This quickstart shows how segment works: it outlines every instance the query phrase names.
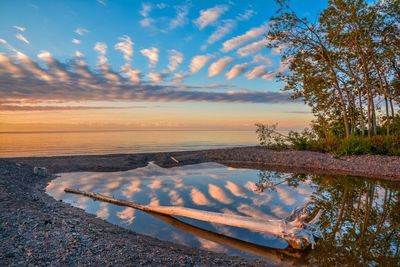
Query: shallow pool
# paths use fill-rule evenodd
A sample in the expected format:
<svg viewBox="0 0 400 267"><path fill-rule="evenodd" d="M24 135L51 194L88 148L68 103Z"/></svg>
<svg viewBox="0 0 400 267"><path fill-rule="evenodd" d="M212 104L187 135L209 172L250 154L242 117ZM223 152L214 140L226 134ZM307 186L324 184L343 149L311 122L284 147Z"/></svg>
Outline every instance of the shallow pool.
<svg viewBox="0 0 400 267"><path fill-rule="evenodd" d="M145 167L123 172L86 172L62 173L47 186L47 193L57 199L71 204L110 222L143 234L189 246L246 257L287 258L291 263L298 261L322 265L343 263L354 265L399 264L400 183L391 183L359 178L283 173L265 170L233 168L215 163L206 163L169 168L161 168L152 162ZM319 224L324 238L319 240L315 249L301 254L301 259L296 259L300 254L285 251L286 242L277 236L254 232L244 229L215 224L184 218L175 219L102 202L78 195L63 193L65 187L95 192L146 205L181 206L203 210L261 218L266 220L286 218L296 207L306 204L312 209L323 211Z"/></svg>

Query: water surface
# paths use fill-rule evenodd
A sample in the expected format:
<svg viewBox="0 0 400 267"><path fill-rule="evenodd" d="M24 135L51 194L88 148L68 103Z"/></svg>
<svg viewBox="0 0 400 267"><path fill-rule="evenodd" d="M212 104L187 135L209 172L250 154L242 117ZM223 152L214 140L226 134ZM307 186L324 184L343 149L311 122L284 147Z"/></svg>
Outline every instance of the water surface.
<svg viewBox="0 0 400 267"><path fill-rule="evenodd" d="M256 145L256 134L252 131L100 131L98 132L38 132L16 133L0 133L0 157L45 156L74 155L101 154L138 153L144 152L148 153L153 152L180 151L208 149L215 148L222 148L238 146L251 146Z"/></svg>
<svg viewBox="0 0 400 267"><path fill-rule="evenodd" d="M394 266L399 263L400 186L398 184L359 178L291 174L264 170L232 168L215 163L206 163L170 168L162 168L152 163L145 167L123 172L102 173L90 172L62 173L60 178L53 180L47 188L47 192L57 200L61 199L113 223L143 234L189 246L248 257L276 258L276 252L285 247L286 242L279 237L237 228L182 218L177 221L170 217L151 214L132 209L92 200L86 197L62 192L66 186L101 193L141 204L182 206L210 211L249 216L267 220L286 218L295 207L308 203L309 208L315 211L322 209L322 216L319 225L325 238L319 240L315 250L302 255L302 261L309 263L317 263L322 266L339 264L373 266L379 263ZM293 257L279 256L289 258L293 264Z"/></svg>

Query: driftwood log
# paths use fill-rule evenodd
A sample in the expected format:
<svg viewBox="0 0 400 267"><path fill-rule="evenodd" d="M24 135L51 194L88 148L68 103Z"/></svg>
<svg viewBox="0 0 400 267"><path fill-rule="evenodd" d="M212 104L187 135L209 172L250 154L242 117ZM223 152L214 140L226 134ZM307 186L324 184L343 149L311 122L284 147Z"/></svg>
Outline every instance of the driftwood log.
<svg viewBox="0 0 400 267"><path fill-rule="evenodd" d="M69 188L65 188L64 191L68 193L72 193L86 196L98 200L114 204L121 206L125 206L148 212L152 212L172 216L178 216L214 223L232 226L246 229L258 232L261 232L278 236L286 240L289 246L296 249L305 249L310 245L314 246L315 243L313 231L305 227L309 224L299 223L298 219L291 222L283 219L281 220L268 220L255 218L244 216L205 211L185 207L165 206L154 206L142 205L119 199L96 193ZM313 224L316 218L312 219Z"/></svg>
<svg viewBox="0 0 400 267"><path fill-rule="evenodd" d="M163 221L180 230L201 238L248 253L254 255L264 258L279 266L283 265L286 266L308 266L306 260L306 256L310 251L306 251L300 250L289 247L285 249L280 249L268 247L252 243L231 237L197 227L179 220L171 216L151 212L147 212L151 215Z"/></svg>

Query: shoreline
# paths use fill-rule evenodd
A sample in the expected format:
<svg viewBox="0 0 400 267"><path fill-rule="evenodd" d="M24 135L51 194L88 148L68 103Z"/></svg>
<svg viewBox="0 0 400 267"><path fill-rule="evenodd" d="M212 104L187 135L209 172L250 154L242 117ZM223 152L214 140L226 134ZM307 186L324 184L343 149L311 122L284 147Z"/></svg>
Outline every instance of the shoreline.
<svg viewBox="0 0 400 267"><path fill-rule="evenodd" d="M120 154L90 155L75 155L40 157L26 157L0 158L0 160L10 160L10 161L48 168L52 173L83 171L123 171L136 168L139 161L142 164L149 161L153 161L157 164L163 167L168 167L206 162L215 162L231 166L247 166L250 168L263 168L276 171L298 173L323 174L343 175L358 176L385 180L400 181L400 156L365 155L337 157L327 153L307 151L285 150L280 151L270 150L259 147L238 147L234 148L227 148L191 151L160 152L150 153ZM172 160L171 156L177 159L179 164Z"/></svg>
<svg viewBox="0 0 400 267"><path fill-rule="evenodd" d="M176 152L108 155L19 158L0 159L0 252L0 265L99 265L110 266L133 265L211 265L254 266L270 265L274 263L258 259L253 260L187 247L177 244L138 234L102 220L68 204L57 201L45 193L45 187L55 176L40 177L33 174L33 166L46 167L53 174L62 172L85 171L122 171L144 166L151 160L163 167L170 167L212 161L235 167L256 167L285 172L345 175L354 175L393 181L400 181L400 157L372 156L357 156L336 158L328 154L305 151L273 151L255 147ZM171 155L180 162L172 160Z"/></svg>

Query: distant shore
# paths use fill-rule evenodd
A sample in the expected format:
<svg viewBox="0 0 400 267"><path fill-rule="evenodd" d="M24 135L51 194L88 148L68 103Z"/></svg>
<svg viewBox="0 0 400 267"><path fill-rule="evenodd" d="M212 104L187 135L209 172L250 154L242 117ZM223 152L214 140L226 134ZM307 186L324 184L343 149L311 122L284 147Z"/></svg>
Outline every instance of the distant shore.
<svg viewBox="0 0 400 267"><path fill-rule="evenodd" d="M396 181L400 181L400 157L374 156L357 156L336 158L328 154L304 151L272 151L257 147L238 148L183 152L112 155L45 157L0 159L0 252L0 265L88 265L96 266L147 265L168 265L181 266L185 265L260 266L274 264L260 260L251 260L187 247L169 242L138 234L111 224L70 205L55 200L45 193L45 186L54 178L54 174L62 172L85 171L122 171L144 166L150 161L164 167L168 167L212 161L235 167L243 167L262 168L285 172L342 175L352 175ZM51 174L45 178L33 174L33 166L47 167Z"/></svg>

